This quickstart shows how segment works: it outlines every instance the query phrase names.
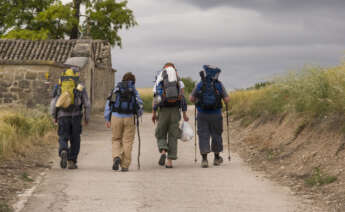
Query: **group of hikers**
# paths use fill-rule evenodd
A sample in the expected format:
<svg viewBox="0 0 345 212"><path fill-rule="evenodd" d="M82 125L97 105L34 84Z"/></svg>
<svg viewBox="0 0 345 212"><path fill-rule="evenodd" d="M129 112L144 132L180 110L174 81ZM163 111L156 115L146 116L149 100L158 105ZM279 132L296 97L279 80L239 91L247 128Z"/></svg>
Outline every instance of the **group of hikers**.
<svg viewBox="0 0 345 212"><path fill-rule="evenodd" d="M189 118L187 114L187 104L184 89L184 84L179 76L175 65L169 62L164 65L161 71L157 74L153 90L154 99L152 106L152 122L156 125L155 134L158 150L160 154L158 164L167 168L173 168L173 160L177 159L178 140L181 136L182 132L179 126L182 112L183 121L188 122ZM60 168L77 169L77 160L80 148L80 137L82 130L82 120L87 126L90 116L90 104L86 90L79 79L79 70L73 67L64 71L57 86L55 86L51 103L51 114L58 125ZM223 127L222 106L230 101L228 93L218 78L221 71L219 68L208 65L204 65L200 74L201 80L197 84L188 98L196 107L197 132L199 140L199 147L202 158L201 167L205 168L209 166L207 157L209 153L214 152L213 165L218 166L224 161L220 154L223 150L223 142L222 137ZM139 126L139 118L143 113L143 102L135 86L136 76L129 71L122 77L122 81L118 83L107 98L104 111L105 126L112 129L112 155L113 161L112 170L120 170L124 172L128 171L131 163L132 148L136 131Z"/></svg>

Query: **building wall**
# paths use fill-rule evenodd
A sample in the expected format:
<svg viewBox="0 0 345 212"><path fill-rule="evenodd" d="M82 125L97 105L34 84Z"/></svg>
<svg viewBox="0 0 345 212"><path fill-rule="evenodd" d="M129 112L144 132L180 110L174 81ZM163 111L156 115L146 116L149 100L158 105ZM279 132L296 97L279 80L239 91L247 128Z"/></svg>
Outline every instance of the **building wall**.
<svg viewBox="0 0 345 212"><path fill-rule="evenodd" d="M66 69L62 65L61 67L53 65L0 65L0 104L21 104L29 107L33 107L37 105L49 105L52 95L52 89L57 84L62 71ZM108 69L96 68L92 60L89 60L89 62L81 71L81 80L85 85L87 91L91 101L92 111L98 111L103 110L106 99L111 89L114 85L114 72ZM49 77L47 81L46 77L46 73L49 73Z"/></svg>
<svg viewBox="0 0 345 212"><path fill-rule="evenodd" d="M88 62L80 71L80 80L85 86L85 88L89 96L90 100L92 100L92 81L91 72L93 68L94 70L94 64L92 60L90 58Z"/></svg>
<svg viewBox="0 0 345 212"><path fill-rule="evenodd" d="M33 107L40 104L44 105L48 105L50 101L53 86L55 85L61 73L64 69L62 67L47 65L0 65L0 104L21 104L25 105L29 107ZM49 72L49 79L47 80L45 76Z"/></svg>
<svg viewBox="0 0 345 212"><path fill-rule="evenodd" d="M100 68L96 67L93 74L94 78L94 97L93 110L98 111L103 110L105 105L106 99L108 96L111 90L114 86L114 74L115 74L112 70Z"/></svg>

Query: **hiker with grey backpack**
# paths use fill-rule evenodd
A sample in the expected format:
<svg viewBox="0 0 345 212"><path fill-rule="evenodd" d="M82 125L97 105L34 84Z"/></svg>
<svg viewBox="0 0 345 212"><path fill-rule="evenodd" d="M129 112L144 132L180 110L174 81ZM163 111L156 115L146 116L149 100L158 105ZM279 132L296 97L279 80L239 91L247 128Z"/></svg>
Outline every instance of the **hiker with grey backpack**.
<svg viewBox="0 0 345 212"><path fill-rule="evenodd" d="M116 87L111 92L106 102L104 114L106 128L112 128L112 153L113 163L112 168L115 172L121 167L121 172L127 172L131 163L131 157L136 128L138 129L139 148L140 146L139 121L138 118L143 114L143 102L140 97L138 92L135 87L135 77L130 71L123 76L122 81L118 83ZM140 153L140 147L138 153L138 168L140 168L140 163L139 159Z"/></svg>
<svg viewBox="0 0 345 212"><path fill-rule="evenodd" d="M201 167L206 168L209 166L207 157L210 152L214 152L214 159L213 163L216 167L223 163L223 158L219 155L223 150L223 142L222 137L223 127L222 106L223 108L222 100L226 104L230 101L229 96L226 90L223 85L218 79L219 75L222 72L219 68L208 65L204 65L203 68L204 70L200 72L201 81L196 85L191 94L190 99L191 102L195 103L197 112L197 131L199 139L199 147L202 158ZM210 146L210 137L212 141Z"/></svg>
<svg viewBox="0 0 345 212"><path fill-rule="evenodd" d="M167 168L173 168L172 161L177 159L177 147L178 143L177 141L181 136L181 132L179 128L179 122L181 118L181 109L182 111L184 121L188 121L189 119L186 113L187 109L187 105L183 93L184 84L180 79L173 63L166 63L164 66L162 71L158 74L153 91L154 91L154 98L152 116L152 120L154 124L158 122L155 132L155 136L157 140L158 149L160 153L160 158L158 164Z"/></svg>

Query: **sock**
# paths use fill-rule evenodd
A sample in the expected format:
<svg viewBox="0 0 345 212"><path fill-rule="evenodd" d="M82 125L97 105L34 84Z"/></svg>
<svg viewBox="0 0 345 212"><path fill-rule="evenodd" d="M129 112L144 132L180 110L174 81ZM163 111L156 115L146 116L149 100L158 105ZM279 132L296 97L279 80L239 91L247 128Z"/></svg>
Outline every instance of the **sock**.
<svg viewBox="0 0 345 212"><path fill-rule="evenodd" d="M207 154L202 154L202 156L203 160L207 160Z"/></svg>

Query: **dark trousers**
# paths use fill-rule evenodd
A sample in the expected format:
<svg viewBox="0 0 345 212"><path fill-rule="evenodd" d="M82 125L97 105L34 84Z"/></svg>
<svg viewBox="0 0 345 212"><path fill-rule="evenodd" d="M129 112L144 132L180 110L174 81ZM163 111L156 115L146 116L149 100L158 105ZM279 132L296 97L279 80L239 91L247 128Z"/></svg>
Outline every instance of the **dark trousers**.
<svg viewBox="0 0 345 212"><path fill-rule="evenodd" d="M209 114L201 113L199 112L197 116L197 130L199 139L199 143L200 153L202 154L206 154L211 152L219 153L223 151L223 143L222 139L223 125L223 121L222 114ZM210 149L210 138L212 138L212 143Z"/></svg>
<svg viewBox="0 0 345 212"><path fill-rule="evenodd" d="M82 116L76 116L72 117L68 116L69 117L60 117L58 120L58 124L59 146L59 154L60 156L62 150L66 150L68 153L68 160L74 161L75 163L77 162L77 158L80 150L80 136L82 129L81 123L82 119ZM70 141L70 146L68 145L68 141Z"/></svg>

